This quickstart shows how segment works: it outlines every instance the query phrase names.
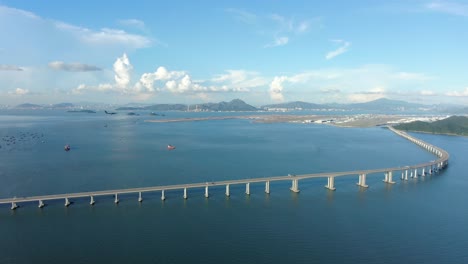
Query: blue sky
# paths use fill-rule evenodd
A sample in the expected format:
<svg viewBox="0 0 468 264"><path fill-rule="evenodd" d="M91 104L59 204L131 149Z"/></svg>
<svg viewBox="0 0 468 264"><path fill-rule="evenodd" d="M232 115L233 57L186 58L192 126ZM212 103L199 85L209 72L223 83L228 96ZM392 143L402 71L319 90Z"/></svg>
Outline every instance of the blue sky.
<svg viewBox="0 0 468 264"><path fill-rule="evenodd" d="M253 105L258 105L299 100L317 103L330 103L365 102L383 97L421 103L449 103L468 104L468 1L409 0L403 1L164 1L116 1L112 2L86 1L44 1L0 0L0 104L78 102L131 103L192 103L226 101L239 98Z"/></svg>

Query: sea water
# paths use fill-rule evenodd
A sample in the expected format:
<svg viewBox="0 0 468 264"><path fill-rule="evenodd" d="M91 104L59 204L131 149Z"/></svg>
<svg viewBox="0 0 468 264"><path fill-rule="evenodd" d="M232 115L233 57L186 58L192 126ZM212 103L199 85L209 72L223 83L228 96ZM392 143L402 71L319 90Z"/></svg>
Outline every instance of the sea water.
<svg viewBox="0 0 468 264"><path fill-rule="evenodd" d="M137 194L119 195L119 205L113 204L113 197L95 197L96 204L90 207L88 199L75 199L70 207L65 207L62 201L47 201L47 206L39 210L36 203L24 203L14 212L6 205L0 206L0 263L295 263L468 263L467 192L468 182L464 159L468 145L468 139L463 137L417 134L412 135L447 150L451 156L448 168L440 174L402 181L394 174L395 185L382 183L384 175L367 175L368 190L356 186L358 176L335 178L335 192L325 189L326 179L299 180L300 193L291 193L289 182L272 182L269 195L264 193L264 183L250 184L250 195L245 195L245 185L231 185L231 197L224 196L224 187L211 187L208 200L203 195L204 189L188 189L188 199L184 201L182 190L165 192L166 201L161 201L159 192L143 194L143 202L139 204ZM248 119L217 120L193 122L151 123L144 120L159 118L206 116L211 114L167 112L164 117L144 114L138 116L73 113L44 111L27 113L9 112L0 116L0 153L0 198L202 182L299 174L405 166L435 160L435 156L384 128L344 128L315 124L285 123L261 124ZM176 150L168 151L167 144L176 145ZM64 151L64 144L71 144L70 152Z"/></svg>

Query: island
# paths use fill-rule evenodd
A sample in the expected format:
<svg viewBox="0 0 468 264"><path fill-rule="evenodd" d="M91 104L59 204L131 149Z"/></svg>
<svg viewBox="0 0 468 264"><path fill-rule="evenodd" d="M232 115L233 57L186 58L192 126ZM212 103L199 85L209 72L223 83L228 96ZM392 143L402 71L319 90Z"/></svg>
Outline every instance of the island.
<svg viewBox="0 0 468 264"><path fill-rule="evenodd" d="M69 110L66 112L75 113L96 113L96 111L84 109L80 109L82 110Z"/></svg>
<svg viewBox="0 0 468 264"><path fill-rule="evenodd" d="M453 116L440 120L432 122L417 121L395 125L394 128L401 130L407 131L427 133L436 134L442 134L464 136L468 136L468 117L464 116Z"/></svg>

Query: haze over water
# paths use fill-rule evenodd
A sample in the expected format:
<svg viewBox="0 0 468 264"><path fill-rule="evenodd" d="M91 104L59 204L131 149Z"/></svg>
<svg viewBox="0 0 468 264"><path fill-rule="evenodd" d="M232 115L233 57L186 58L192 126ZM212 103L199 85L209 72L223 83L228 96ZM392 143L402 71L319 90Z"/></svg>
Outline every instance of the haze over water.
<svg viewBox="0 0 468 264"><path fill-rule="evenodd" d="M159 192L143 194L144 202L139 204L136 195L121 195L119 205L114 205L112 197L97 197L95 206L89 206L89 199L76 199L70 207L63 207L63 201L50 201L44 209L38 209L36 203L24 203L14 212L6 205L0 207L0 263L323 263L466 263L468 259L466 248L468 241L468 211L466 207L468 181L465 176L463 162L468 139L460 137L412 134L451 153L448 167L442 174L400 182L398 174L394 175L395 186L382 183L383 175L367 175L368 190L356 187L357 177L336 178L336 192L325 190L326 179L299 180L300 194L290 193L290 182L271 182L270 195L264 194L264 184L251 184L251 196L245 196L245 185L231 186L231 197L225 198L224 187L210 187L210 198L204 199L202 189L189 189L187 201L182 198L182 191L166 192L167 201L161 202ZM212 181L322 172L405 166L432 160L436 157L384 128L343 128L312 124L261 124L246 120L230 120L172 123L147 123L142 120L153 118L145 114L138 116L45 112L32 115L0 115L0 138L15 137L15 144L0 142L0 198L23 196ZM166 118L176 115L190 116L194 113L166 113ZM167 151L167 143L176 146L176 151ZM71 144L71 152L63 151L64 144Z"/></svg>

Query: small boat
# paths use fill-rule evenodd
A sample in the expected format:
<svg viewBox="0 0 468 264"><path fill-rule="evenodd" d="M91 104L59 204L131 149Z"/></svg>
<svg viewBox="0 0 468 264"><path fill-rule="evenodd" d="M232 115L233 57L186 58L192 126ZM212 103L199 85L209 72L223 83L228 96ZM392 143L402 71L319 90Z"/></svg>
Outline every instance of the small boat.
<svg viewBox="0 0 468 264"><path fill-rule="evenodd" d="M169 144L167 147L168 150L174 150L176 147Z"/></svg>
<svg viewBox="0 0 468 264"><path fill-rule="evenodd" d="M66 144L68 145L65 145L64 149L65 151L69 151L71 149L70 145Z"/></svg>

